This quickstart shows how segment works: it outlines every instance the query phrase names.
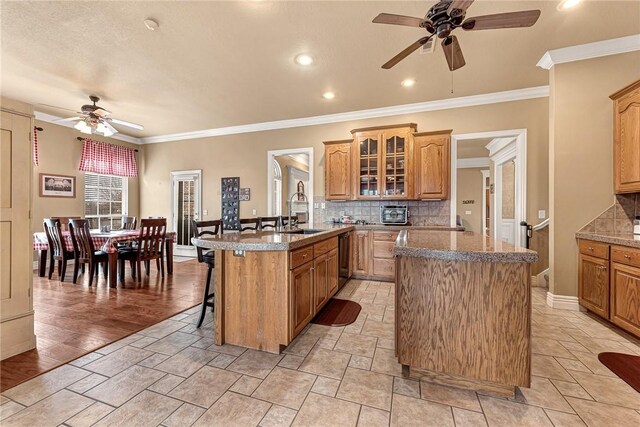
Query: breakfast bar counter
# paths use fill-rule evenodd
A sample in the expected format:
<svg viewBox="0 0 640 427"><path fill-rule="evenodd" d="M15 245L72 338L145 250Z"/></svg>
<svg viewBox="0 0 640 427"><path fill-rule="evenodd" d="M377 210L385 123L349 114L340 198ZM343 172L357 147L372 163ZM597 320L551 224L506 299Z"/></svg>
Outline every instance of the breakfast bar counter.
<svg viewBox="0 0 640 427"><path fill-rule="evenodd" d="M400 233L394 249L396 257L396 349L398 360L403 366L404 375L423 379L440 384L481 391L507 396L514 396L515 386L529 387L531 379L531 319L530 264L538 260L536 252L468 232L426 231L408 230Z"/></svg>

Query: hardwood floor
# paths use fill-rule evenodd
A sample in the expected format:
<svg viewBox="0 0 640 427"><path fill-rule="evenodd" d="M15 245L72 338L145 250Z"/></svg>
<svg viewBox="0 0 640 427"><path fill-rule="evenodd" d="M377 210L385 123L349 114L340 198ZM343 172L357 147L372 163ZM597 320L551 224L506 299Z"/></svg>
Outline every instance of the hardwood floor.
<svg viewBox="0 0 640 427"><path fill-rule="evenodd" d="M161 278L152 262L150 276L143 275L142 281L138 283L131 278L128 266L124 286L120 283L117 289L109 288L102 273L92 287L88 287L88 276L80 278L75 286L68 271L64 282L60 282L55 273L52 280L38 277L34 271L33 291L37 348L4 360L0 364L0 392L85 354L132 334L201 303L207 268L193 260L174 263L174 273Z"/></svg>

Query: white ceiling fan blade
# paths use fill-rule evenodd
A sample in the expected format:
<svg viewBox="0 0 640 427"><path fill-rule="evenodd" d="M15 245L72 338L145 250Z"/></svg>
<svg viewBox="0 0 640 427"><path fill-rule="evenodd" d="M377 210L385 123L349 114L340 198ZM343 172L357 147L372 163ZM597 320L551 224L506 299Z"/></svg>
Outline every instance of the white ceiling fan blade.
<svg viewBox="0 0 640 427"><path fill-rule="evenodd" d="M110 118L106 119L113 123L116 124L128 127L139 130L143 130L144 128L143 126L138 124L118 119L114 118Z"/></svg>
<svg viewBox="0 0 640 427"><path fill-rule="evenodd" d="M118 130L113 127L109 122L105 121L104 124L112 133L113 134L119 133L118 132Z"/></svg>
<svg viewBox="0 0 640 427"><path fill-rule="evenodd" d="M72 117L68 118L60 119L55 120L55 122L66 122L79 120L83 120L85 118L81 117L77 116L78 117Z"/></svg>

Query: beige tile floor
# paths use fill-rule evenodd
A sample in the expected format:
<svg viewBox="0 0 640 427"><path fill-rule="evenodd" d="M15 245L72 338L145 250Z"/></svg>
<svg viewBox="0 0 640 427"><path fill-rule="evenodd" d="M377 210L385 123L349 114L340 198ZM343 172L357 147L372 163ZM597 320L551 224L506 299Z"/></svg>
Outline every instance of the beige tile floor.
<svg viewBox="0 0 640 427"><path fill-rule="evenodd" d="M200 330L196 328L190 315L199 311L194 308L7 391L0 398L0 425L5 426L110 426L114 425L135 426L373 426L640 426L640 395L601 364L596 357L598 352L610 350L640 355L639 343L583 313L555 310L545 306L545 292L540 289L533 289L533 380L531 389L520 389L515 399L503 399L402 378L393 350L393 284L353 280L339 292L340 297L358 301L363 309L356 323L335 329L311 324L281 356L226 345L213 345L211 315Z"/></svg>

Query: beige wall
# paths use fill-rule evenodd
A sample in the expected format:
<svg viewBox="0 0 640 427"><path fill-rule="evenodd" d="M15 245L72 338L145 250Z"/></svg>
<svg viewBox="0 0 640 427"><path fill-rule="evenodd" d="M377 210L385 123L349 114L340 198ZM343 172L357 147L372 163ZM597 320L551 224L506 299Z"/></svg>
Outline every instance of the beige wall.
<svg viewBox="0 0 640 427"><path fill-rule="evenodd" d="M640 77L640 52L629 53L558 65L552 68L550 76L551 93L549 114L550 130L550 195L551 203L550 258L551 273L550 293L572 296L577 295L577 248L575 232L614 203L612 159L612 103L608 96Z"/></svg>
<svg viewBox="0 0 640 427"><path fill-rule="evenodd" d="M84 216L84 174L78 170L81 156L82 143L75 138L84 135L74 129L36 120L36 126L42 127L44 131L38 132L39 166L33 166L33 201L32 224L34 230L41 231L44 218L54 216ZM72 199L40 197L38 183L39 173L47 173L74 176L76 177L76 197ZM139 184L139 178L128 178L128 211L130 216L139 216L140 209ZM143 147L108 138L93 135L91 138L98 141L121 145L141 151L137 155L139 174L143 174L144 164Z"/></svg>
<svg viewBox="0 0 640 427"><path fill-rule="evenodd" d="M467 231L472 231L479 234L482 234L482 212L484 208L482 202L484 189L482 170L485 168L459 168L457 172L457 213L460 217L463 225ZM462 204L463 200L474 200L474 204ZM466 211L471 211L470 215L465 214Z"/></svg>
<svg viewBox="0 0 640 427"><path fill-rule="evenodd" d="M141 215L168 215L171 209L169 174L171 170L203 169L203 209L209 210L205 218L214 219L220 216L220 177L240 175L242 187L250 187L252 191L251 201L241 203L241 216L249 216L251 209L256 209L259 216L267 214L267 151L287 148L314 147L314 194L321 197L324 193L324 148L322 141L349 138L351 129L370 126L413 122L417 123L419 131L453 129L453 134L524 128L528 129L528 168L529 172L527 205L530 218L534 218L538 209L548 209L548 98L530 100L374 119L297 128L252 133L155 144L145 146L146 165L141 182Z"/></svg>

